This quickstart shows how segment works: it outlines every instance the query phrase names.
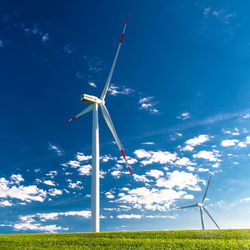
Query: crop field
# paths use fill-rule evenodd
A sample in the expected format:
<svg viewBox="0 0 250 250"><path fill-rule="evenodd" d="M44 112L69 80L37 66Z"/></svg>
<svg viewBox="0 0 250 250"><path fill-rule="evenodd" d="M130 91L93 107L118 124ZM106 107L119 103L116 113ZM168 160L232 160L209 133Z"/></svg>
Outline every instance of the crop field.
<svg viewBox="0 0 250 250"><path fill-rule="evenodd" d="M84 233L44 234L0 235L0 249L250 249L250 230L208 230L204 231L198 230L188 231L155 231L133 232L118 232L96 233Z"/></svg>

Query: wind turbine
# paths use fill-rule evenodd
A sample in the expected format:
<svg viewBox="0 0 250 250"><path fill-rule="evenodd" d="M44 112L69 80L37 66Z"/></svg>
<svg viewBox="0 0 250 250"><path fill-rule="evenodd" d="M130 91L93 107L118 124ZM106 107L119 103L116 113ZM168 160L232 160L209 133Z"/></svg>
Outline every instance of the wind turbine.
<svg viewBox="0 0 250 250"><path fill-rule="evenodd" d="M220 228L212 217L204 206L203 204L206 197L207 192L209 184L210 184L211 175L210 175L206 188L206 189L203 196L201 203L197 203L192 205L178 208L176 209L182 209L195 207L199 207L200 211L200 214L202 227L203 231L205 229L204 225L203 216L203 211L202 211L203 209L208 216L213 222L219 230Z"/></svg>
<svg viewBox="0 0 250 250"><path fill-rule="evenodd" d="M128 16L127 18L124 27L123 31L113 63L109 74L104 88L100 98L91 95L83 94L80 101L90 104L87 108L66 122L67 123L93 110L92 136L92 164L91 197L91 232L99 232L100 226L100 218L99 214L100 210L99 200L99 135L98 112L99 105L100 106L104 118L117 144L125 162L129 171L132 177L132 174L125 155L115 129L112 121L108 111L105 105L105 99L109 86L114 70L119 53L125 32L128 20Z"/></svg>

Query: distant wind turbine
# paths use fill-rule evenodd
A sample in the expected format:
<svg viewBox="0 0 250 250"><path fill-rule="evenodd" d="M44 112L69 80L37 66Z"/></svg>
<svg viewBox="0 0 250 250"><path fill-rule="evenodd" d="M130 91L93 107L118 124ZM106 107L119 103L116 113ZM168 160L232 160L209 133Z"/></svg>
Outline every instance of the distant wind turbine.
<svg viewBox="0 0 250 250"><path fill-rule="evenodd" d="M200 214L202 227L203 231L205 229L204 225L203 216L203 211L202 211L203 209L208 216L213 222L219 230L220 228L212 217L204 206L203 204L206 197L207 192L209 184L210 184L211 175L210 175L207 185L206 189L203 196L201 203L197 203L192 205L178 208L176 209L182 209L195 207L199 207L200 209Z"/></svg>
<svg viewBox="0 0 250 250"><path fill-rule="evenodd" d="M69 120L66 123L70 122L75 119L93 110L92 136L92 169L91 192L91 232L99 232L100 228L100 218L99 211L100 213L99 199L100 201L99 195L100 191L99 190L99 135L98 112L99 105L100 106L104 118L117 144L129 171L132 176L130 168L127 161L119 139L108 111L105 105L105 99L110 83L116 63L119 53L125 32L128 20L128 17L127 17L123 31L113 63L101 96L100 98L91 95L83 94L80 101L90 104L89 106L80 113Z"/></svg>

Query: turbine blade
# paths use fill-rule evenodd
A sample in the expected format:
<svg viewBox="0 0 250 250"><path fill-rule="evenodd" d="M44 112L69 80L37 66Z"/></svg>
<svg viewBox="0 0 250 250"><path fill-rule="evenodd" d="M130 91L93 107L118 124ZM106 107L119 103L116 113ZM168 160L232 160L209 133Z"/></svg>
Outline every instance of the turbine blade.
<svg viewBox="0 0 250 250"><path fill-rule="evenodd" d="M195 204L193 205L187 206L176 208L179 209L183 209L187 208L196 207L199 205Z"/></svg>
<svg viewBox="0 0 250 250"><path fill-rule="evenodd" d="M210 183L211 175L211 173L208 181L207 186L202 199L201 203L203 203L206 197L207 191Z"/></svg>
<svg viewBox="0 0 250 250"><path fill-rule="evenodd" d="M108 111L105 105L103 103L101 106L102 113L107 124L120 150L124 160L131 175L132 177L132 173L131 170L129 166L123 150L119 139L118 137L112 121Z"/></svg>
<svg viewBox="0 0 250 250"><path fill-rule="evenodd" d="M90 105L88 107L78 114L67 121L66 122L66 123L70 122L75 119L78 118L83 115L91 111L92 111L93 107L94 106Z"/></svg>
<svg viewBox="0 0 250 250"><path fill-rule="evenodd" d="M200 214L201 218L202 230L206 229L204 227L203 214L201 206L200 209Z"/></svg>
<svg viewBox="0 0 250 250"><path fill-rule="evenodd" d="M205 208L204 206L203 208L204 210L213 222L216 226L219 230L220 228L212 217L209 213Z"/></svg>
<svg viewBox="0 0 250 250"><path fill-rule="evenodd" d="M104 100L109 87L110 82L113 74L116 63L118 57L122 42L125 32L128 20L128 16L125 23L123 31L118 47L113 63L109 74L103 91L100 99L103 100Z"/></svg>

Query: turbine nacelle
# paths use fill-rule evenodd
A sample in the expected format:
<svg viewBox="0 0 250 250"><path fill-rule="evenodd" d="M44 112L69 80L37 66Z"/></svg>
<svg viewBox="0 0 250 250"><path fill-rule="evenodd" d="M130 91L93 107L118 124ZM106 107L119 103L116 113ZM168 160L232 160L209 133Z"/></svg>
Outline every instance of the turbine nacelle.
<svg viewBox="0 0 250 250"><path fill-rule="evenodd" d="M92 95L84 94L81 96L81 101L86 103L91 104L97 103L99 105L105 102L103 101L97 97Z"/></svg>
<svg viewBox="0 0 250 250"><path fill-rule="evenodd" d="M197 203L196 205L200 207L203 207L203 203Z"/></svg>

